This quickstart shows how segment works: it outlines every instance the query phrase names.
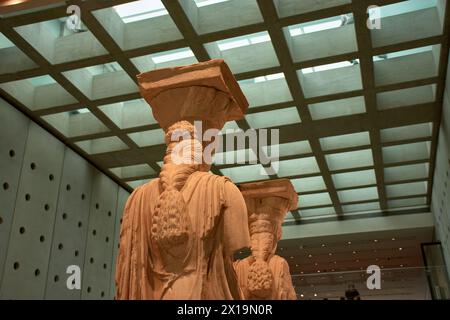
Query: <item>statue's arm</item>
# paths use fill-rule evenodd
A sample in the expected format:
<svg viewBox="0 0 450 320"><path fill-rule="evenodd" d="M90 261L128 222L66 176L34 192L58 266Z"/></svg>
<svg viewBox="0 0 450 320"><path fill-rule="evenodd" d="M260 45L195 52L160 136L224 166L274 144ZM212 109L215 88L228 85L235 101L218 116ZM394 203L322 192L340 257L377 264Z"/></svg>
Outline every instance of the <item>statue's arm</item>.
<svg viewBox="0 0 450 320"><path fill-rule="evenodd" d="M238 250L246 247L250 247L250 239L248 227L248 219L245 201L239 189L231 182L227 181L225 184L225 197L224 220L224 231L225 249L227 254L231 255Z"/></svg>

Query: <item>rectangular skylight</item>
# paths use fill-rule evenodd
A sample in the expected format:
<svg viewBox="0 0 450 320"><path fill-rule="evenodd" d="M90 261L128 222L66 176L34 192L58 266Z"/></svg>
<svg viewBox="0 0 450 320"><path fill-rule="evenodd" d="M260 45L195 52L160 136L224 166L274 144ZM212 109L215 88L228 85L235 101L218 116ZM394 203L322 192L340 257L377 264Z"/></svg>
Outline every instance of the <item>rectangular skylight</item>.
<svg viewBox="0 0 450 320"><path fill-rule="evenodd" d="M307 74L317 72L336 69L353 66L354 65L359 64L359 59L356 59L352 61L345 61L329 64L318 66L301 69L301 70L303 74Z"/></svg>
<svg viewBox="0 0 450 320"><path fill-rule="evenodd" d="M411 55L427 52L431 52L433 50L433 46L424 46L426 47L422 47L411 49L395 52L379 55L373 57L373 62L380 61Z"/></svg>
<svg viewBox="0 0 450 320"><path fill-rule="evenodd" d="M98 65L87 67L85 68L94 76L123 70L121 66L116 62L111 62L113 63L101 64L103 65Z"/></svg>
<svg viewBox="0 0 450 320"><path fill-rule="evenodd" d="M11 42L11 41L0 32L0 50L3 49L16 46Z"/></svg>
<svg viewBox="0 0 450 320"><path fill-rule="evenodd" d="M292 37L300 35L305 34L337 28L350 23L348 22L353 21L353 16L350 14L346 16L350 17L352 18L347 20L343 17L333 17L306 23L296 25L289 27L289 32Z"/></svg>
<svg viewBox="0 0 450 320"><path fill-rule="evenodd" d="M45 76L41 76L27 79L29 80L34 87L42 86L56 83L56 82L52 77L48 75L43 75Z"/></svg>
<svg viewBox="0 0 450 320"><path fill-rule="evenodd" d="M225 2L230 0L195 0L195 3L198 8L215 4Z"/></svg>
<svg viewBox="0 0 450 320"><path fill-rule="evenodd" d="M175 52L168 53L166 54L156 55L152 56L152 59L155 64L158 64L181 59L192 57L194 56L194 54L191 49L186 49L178 50Z"/></svg>
<svg viewBox="0 0 450 320"><path fill-rule="evenodd" d="M116 6L113 6L115 10L122 19L123 23L127 23L153 18L158 16L167 15L168 13L163 4L160 0L140 0Z"/></svg>
<svg viewBox="0 0 450 320"><path fill-rule="evenodd" d="M109 169L111 172L120 178L124 179L129 178L142 176L154 174L156 172L147 164L137 164L139 165L134 165L122 167L118 167Z"/></svg>
<svg viewBox="0 0 450 320"><path fill-rule="evenodd" d="M426 0L428 1L420 0L411 0L409 1L401 1L401 2L372 9L368 12L373 16L376 16L376 10L379 9L379 14L382 18L406 13L410 12L417 11L429 8L436 7L437 1L435 0Z"/></svg>
<svg viewBox="0 0 450 320"><path fill-rule="evenodd" d="M342 153L330 154L325 156L329 169L333 171L354 168L369 166L373 166L373 161L372 152L370 148L365 150L355 151Z"/></svg>
<svg viewBox="0 0 450 320"><path fill-rule="evenodd" d="M236 48L264 42L267 42L271 40L269 35L267 31L248 35L239 37L232 38L218 41L216 43L220 51L224 51Z"/></svg>
<svg viewBox="0 0 450 320"><path fill-rule="evenodd" d="M277 127L290 124L297 123L301 122L301 120L296 107L289 107L291 108L286 108L257 113L247 114L246 119L250 126L254 129L262 128Z"/></svg>

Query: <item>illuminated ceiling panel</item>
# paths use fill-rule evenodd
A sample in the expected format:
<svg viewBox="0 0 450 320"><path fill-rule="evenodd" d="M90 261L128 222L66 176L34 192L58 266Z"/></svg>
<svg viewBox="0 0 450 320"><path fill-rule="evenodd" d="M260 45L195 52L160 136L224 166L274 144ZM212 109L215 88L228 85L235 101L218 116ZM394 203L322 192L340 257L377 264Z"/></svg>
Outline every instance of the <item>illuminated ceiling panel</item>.
<svg viewBox="0 0 450 320"><path fill-rule="evenodd" d="M445 64L439 57L447 51L448 30L443 29L446 13L440 0L389 1L380 7L382 30L368 30L366 23L367 15L350 0L292 0L274 1L238 0L126 1L81 1L82 23L72 28L65 13L49 7L28 14L24 25L24 13L2 17L0 40L0 95L47 128L129 191L157 177L165 152L164 133L138 90L136 75L151 70L190 64L214 58L223 58L229 65L250 105L245 118L227 122L221 132L222 138L230 138L232 131L254 129L260 133L267 128L279 130L271 146L259 145L254 150L245 145L242 150L226 150L216 156L220 159L212 165L211 172L228 176L236 183L281 178L290 179L299 195L300 210L291 210L291 220L312 219L341 215L429 206L431 190L427 183L433 176L436 131L440 122L439 105L444 84ZM243 163L229 163L223 159L241 155L248 156Z"/></svg>

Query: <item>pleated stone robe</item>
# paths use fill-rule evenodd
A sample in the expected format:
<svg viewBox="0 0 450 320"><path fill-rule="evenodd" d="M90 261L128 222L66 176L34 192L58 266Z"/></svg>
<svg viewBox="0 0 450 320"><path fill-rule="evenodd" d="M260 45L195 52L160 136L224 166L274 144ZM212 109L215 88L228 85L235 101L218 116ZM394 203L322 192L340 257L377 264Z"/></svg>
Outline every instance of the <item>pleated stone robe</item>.
<svg viewBox="0 0 450 320"><path fill-rule="evenodd" d="M124 212L120 235L120 246L116 271L116 299L242 299L242 295L233 266L233 255L236 250L250 246L245 202L238 188L227 178L209 173L209 164L177 164L173 158L173 152L180 142L171 140L172 134L178 130L188 131L189 144L199 146L194 153L202 151L206 144L195 133L194 121L201 121L206 128L221 129L225 122L242 118L248 104L230 70L222 60L212 60L189 66L156 70L138 76L142 95L151 106L154 117L165 131L167 150L159 177L136 189L128 199Z"/></svg>

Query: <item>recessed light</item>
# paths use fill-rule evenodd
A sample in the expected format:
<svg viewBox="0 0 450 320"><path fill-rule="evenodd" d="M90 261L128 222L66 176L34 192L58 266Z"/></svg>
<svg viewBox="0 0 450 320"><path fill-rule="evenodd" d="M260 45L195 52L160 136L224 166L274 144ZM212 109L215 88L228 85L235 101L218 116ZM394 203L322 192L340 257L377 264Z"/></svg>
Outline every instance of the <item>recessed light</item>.
<svg viewBox="0 0 450 320"><path fill-rule="evenodd" d="M299 267L299 265L297 264L294 266Z"/></svg>
<svg viewBox="0 0 450 320"><path fill-rule="evenodd" d="M356 259L355 262L359 262L359 259Z"/></svg>
<svg viewBox="0 0 450 320"><path fill-rule="evenodd" d="M350 245L353 243L350 241L348 241L347 244Z"/></svg>
<svg viewBox="0 0 450 320"><path fill-rule="evenodd" d="M405 265L401 264L400 267L403 267Z"/></svg>
<svg viewBox="0 0 450 320"><path fill-rule="evenodd" d="M327 255L332 256L332 253L331 252Z"/></svg>
<svg viewBox="0 0 450 320"><path fill-rule="evenodd" d="M323 247L326 247L326 245L324 244L320 245Z"/></svg>
<svg viewBox="0 0 450 320"><path fill-rule="evenodd" d="M404 249L401 247L398 248L400 252L401 251Z"/></svg>
<svg viewBox="0 0 450 320"><path fill-rule="evenodd" d="M310 254L309 253L308 258L312 258L312 254Z"/></svg>
<svg viewBox="0 0 450 320"><path fill-rule="evenodd" d="M299 296L302 298L305 296L302 294Z"/></svg>
<svg viewBox="0 0 450 320"><path fill-rule="evenodd" d="M301 271L300 274L303 274L305 272Z"/></svg>
<svg viewBox="0 0 450 320"><path fill-rule="evenodd" d="M317 293L314 293L314 297L317 297L318 296Z"/></svg>
<svg viewBox="0 0 450 320"><path fill-rule="evenodd" d="M351 253L355 254L358 252L354 251Z"/></svg>
<svg viewBox="0 0 450 320"><path fill-rule="evenodd" d="M334 264L337 264L336 260L335 262L334 260Z"/></svg>
<svg viewBox="0 0 450 320"><path fill-rule="evenodd" d="M315 263L316 267L318 264L316 261Z"/></svg>
<svg viewBox="0 0 450 320"><path fill-rule="evenodd" d="M294 259L294 256L290 256L290 259Z"/></svg>
<svg viewBox="0 0 450 320"><path fill-rule="evenodd" d="M394 237L393 236L392 241L395 241L397 239Z"/></svg>
<svg viewBox="0 0 450 320"><path fill-rule="evenodd" d="M374 239L374 242L377 243L379 241L376 239Z"/></svg>
<svg viewBox="0 0 450 320"><path fill-rule="evenodd" d="M322 271L318 270L316 271L319 273Z"/></svg>
<svg viewBox="0 0 450 320"><path fill-rule="evenodd" d="M336 269L331 269L332 272L336 271L334 270Z"/></svg>

